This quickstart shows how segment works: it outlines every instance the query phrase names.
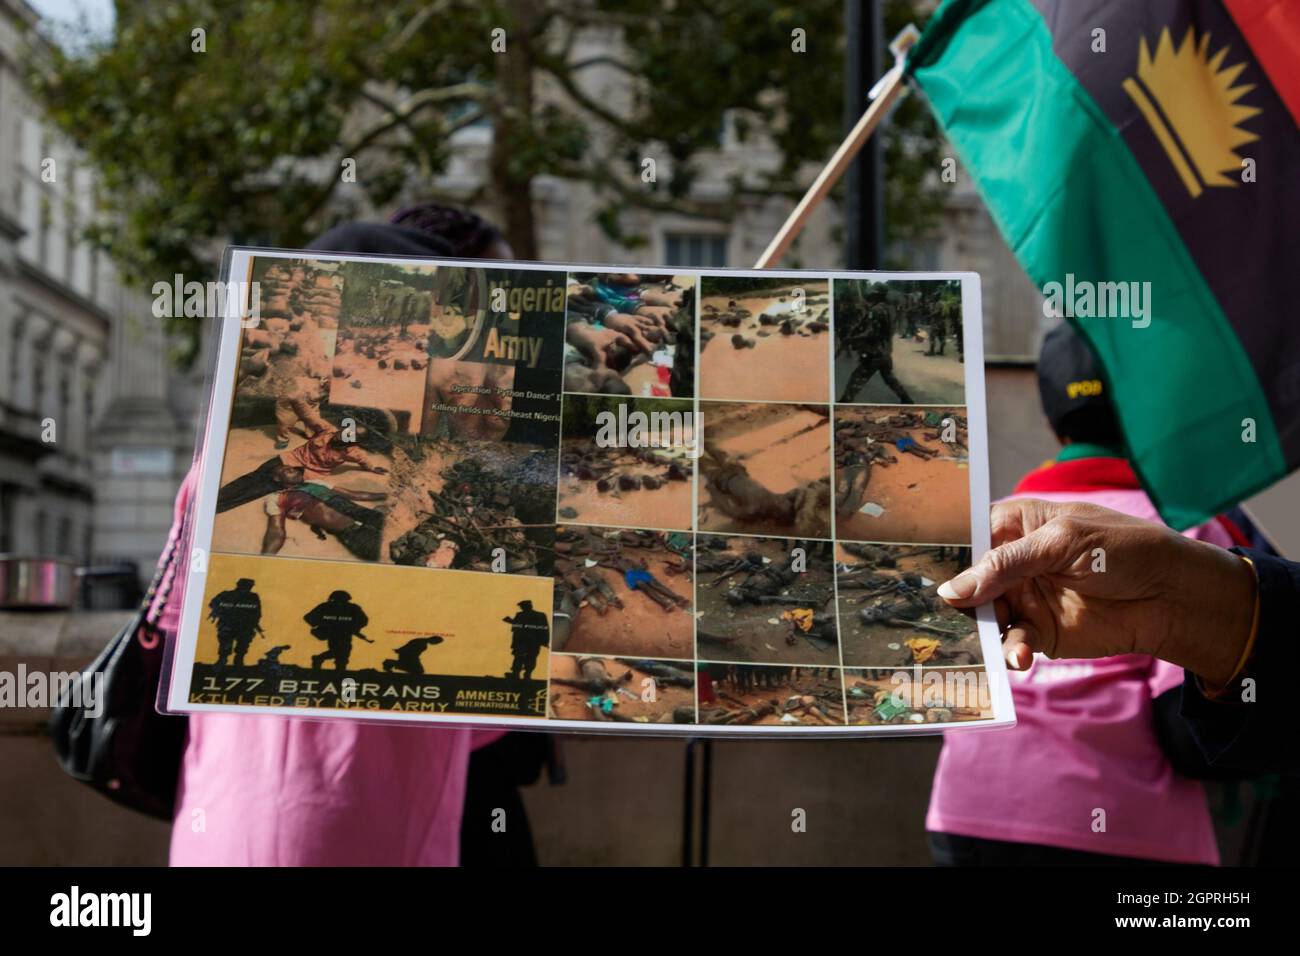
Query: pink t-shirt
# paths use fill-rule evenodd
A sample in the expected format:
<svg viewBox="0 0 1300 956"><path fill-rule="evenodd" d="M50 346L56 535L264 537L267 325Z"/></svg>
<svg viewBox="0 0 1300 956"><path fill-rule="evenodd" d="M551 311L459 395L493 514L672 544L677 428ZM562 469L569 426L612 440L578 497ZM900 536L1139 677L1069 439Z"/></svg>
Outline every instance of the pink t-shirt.
<svg viewBox="0 0 1300 956"><path fill-rule="evenodd" d="M1095 853L1198 864L1218 864L1219 855L1202 784L1175 774L1158 743L1152 716L1152 698L1182 684L1183 669L1144 655L1124 655L1092 660L1050 660L1038 654L1027 672L1009 672L1018 723L1011 731L947 734L936 771L926 823L927 830L981 838L1054 846ZM1056 501L1085 501L1157 523L1161 519L1143 491L1118 488L1083 492L1033 493L1032 497ZM1188 530L1187 535L1226 547L1233 543L1229 534L1214 522Z"/></svg>
<svg viewBox="0 0 1300 956"><path fill-rule="evenodd" d="M182 765L169 859L173 866L332 866L365 865L451 866L458 863L460 826L470 751L501 736L494 732L228 714L191 715ZM173 635L181 613L178 587L162 610L161 624ZM187 509L195 472L190 472L177 495L175 522Z"/></svg>

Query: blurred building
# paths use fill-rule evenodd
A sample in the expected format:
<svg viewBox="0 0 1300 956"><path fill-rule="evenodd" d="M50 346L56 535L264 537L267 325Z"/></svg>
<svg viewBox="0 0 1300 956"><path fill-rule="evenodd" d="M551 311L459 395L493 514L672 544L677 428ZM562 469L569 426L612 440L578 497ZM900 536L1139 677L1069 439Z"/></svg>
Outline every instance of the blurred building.
<svg viewBox="0 0 1300 956"><path fill-rule="evenodd" d="M697 177L688 197L693 206L716 209L717 220L625 205L618 219L620 232L644 240L645 244L627 248L609 238L594 218L604 201L588 183L550 176L539 177L533 184L540 259L558 262L634 264L638 266L752 267L793 206L787 198L756 195L733 196L732 179L738 176L752 186L758 182L757 173L780 167L780 155L773 144L751 134L742 141L733 115L727 115L719 130L716 150L696 156ZM493 132L489 124L477 124L458 131L452 141L451 162L437 183L439 192L455 196L472 196L483 186ZM816 212L783 264L790 268L835 269L844 262L835 213L829 204ZM583 94L616 113L632 111L633 87L625 70L600 63L580 71L576 78ZM572 61L617 61L624 41L618 29L589 28L580 31L569 56ZM667 183L671 176L671 158L648 151L645 158L654 160L656 180ZM541 84L538 99L564 101L565 93L554 84ZM483 204L482 214L496 218L489 204Z"/></svg>
<svg viewBox="0 0 1300 956"><path fill-rule="evenodd" d="M193 429L172 410L173 383L159 326L142 294L126 288L110 259L84 239L85 228L95 215L95 175L45 121L24 83L26 72L43 50L35 12L21 0L0 0L0 552L71 556L78 560L131 559L147 570L158 553L170 520L170 502L187 460Z"/></svg>
<svg viewBox="0 0 1300 956"><path fill-rule="evenodd" d="M82 239L81 231L94 213L94 176L48 126L22 83L37 14L22 0L0 1L0 256L0 551L56 553L82 558L128 557L148 566L166 534L171 496L189 458L198 381L177 376L166 364L166 344L143 296L124 287L108 258ZM604 199L587 183L552 176L534 182L539 257L547 261L708 267L750 267L792 208L789 199L752 193L733 198L735 179L757 185L762 172L780 166L776 146L752 134L742 140L730 113L719 128L716 150L696 158L699 171L689 198L695 206L717 209L716 219L625 206L617 226L646 244L626 247L611 239L595 220ZM914 268L977 270L983 279L986 354L991 360L990 381L1007 379L1010 409L1027 420L1037 412L1030 367L1043 331L1038 293L1014 260L963 171L952 193L942 228L932 238L890 253ZM450 163L436 185L439 193L466 197L481 193L493 132L488 124L464 128L454 136ZM828 270L844 264L839 211L829 202L816 213L782 265ZM612 66L595 66L580 73L584 94L612 108L630 107L633 91L626 73ZM588 29L569 54L576 59L617 58L622 40L618 30ZM1017 472L1040 452L1041 435L1007 467ZM670 158L652 156L661 182L671 177ZM542 87L542 97L563 98L563 90Z"/></svg>
<svg viewBox="0 0 1300 956"><path fill-rule="evenodd" d="M737 177L751 185L759 182L759 173L779 167L781 157L772 143L752 134L741 140L733 114L728 114L719 131L716 151L698 156L699 174L688 197L694 205L717 208L718 220L647 210L628 205L620 215L621 231L644 239L647 245L627 249L608 238L593 217L601 201L590 184L545 176L534 183L541 259L560 262L606 262L703 267L751 267L793 207L785 197L733 196L732 183ZM945 212L942 227L927 240L891 246L890 259L907 262L912 269L977 271L983 279L986 354L994 361L1020 362L1036 356L1043 331L1040 295L1006 245L965 172L961 170ZM467 197L481 192L492 135L491 126L480 124L461 129L454 137L450 164L436 184L441 193ZM830 201L819 208L782 265L795 268L836 269L844 265L840 211ZM626 73L612 66L595 66L580 73L583 93L616 111L630 105L633 92ZM573 60L618 60L622 39L616 30L585 29L570 55ZM671 175L670 159L657 157L657 176L664 181ZM811 164L804 174L809 182L818 169ZM563 98L563 91L548 89L543 95Z"/></svg>
<svg viewBox="0 0 1300 956"><path fill-rule="evenodd" d="M911 268L972 271L980 275L985 363L985 391L989 429L990 490L994 499L1010 493L1022 476L1056 453L1058 444L1043 415L1037 386L1036 363L1043 335L1057 320L1044 318L1042 294L1017 261L978 194L967 171L963 167L951 189L939 231L912 251Z"/></svg>
<svg viewBox="0 0 1300 956"><path fill-rule="evenodd" d="M539 255L548 261L701 267L751 267L791 211L791 201L749 193L734 199L731 183L738 178L754 186L762 172L779 167L780 157L772 143L752 134L743 140L737 134L735 116L729 113L720 128L716 151L698 156L698 174L689 197L693 204L717 208L717 220L647 210L628 205L620 214L619 229L644 239L647 245L627 249L610 240L594 219L602 200L587 183L543 176L534 183ZM1010 492L1017 478L1054 452L1056 445L1039 407L1034 366L1043 335L1050 323L1043 318L1041 294L1013 256L963 168L950 189L940 228L923 240L891 244L887 258L915 270L974 271L981 276L986 374L993 430L992 485L995 496ZM492 136L491 126L480 124L464 128L454 136L450 165L437 183L440 193L467 197L482 192ZM817 211L781 265L790 268L843 269L842 217L836 203L826 202ZM581 72L582 93L617 112L631 105L632 89L627 73L612 66L597 66ZM570 55L573 60L618 60L622 41L618 30L584 30ZM667 159L659 158L656 173L663 182L672 172ZM563 90L543 88L543 95L563 99ZM819 169L811 163L803 178L809 182Z"/></svg>

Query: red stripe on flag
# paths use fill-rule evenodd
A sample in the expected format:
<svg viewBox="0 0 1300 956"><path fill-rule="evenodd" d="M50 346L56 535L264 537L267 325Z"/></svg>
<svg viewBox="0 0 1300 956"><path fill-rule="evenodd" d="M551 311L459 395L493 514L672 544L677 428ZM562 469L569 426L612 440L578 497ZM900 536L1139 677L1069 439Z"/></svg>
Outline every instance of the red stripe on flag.
<svg viewBox="0 0 1300 956"><path fill-rule="evenodd" d="M1227 9L1246 39L1277 92L1286 104L1294 120L1300 125L1300 59L1300 3L1295 0L1224 0Z"/></svg>

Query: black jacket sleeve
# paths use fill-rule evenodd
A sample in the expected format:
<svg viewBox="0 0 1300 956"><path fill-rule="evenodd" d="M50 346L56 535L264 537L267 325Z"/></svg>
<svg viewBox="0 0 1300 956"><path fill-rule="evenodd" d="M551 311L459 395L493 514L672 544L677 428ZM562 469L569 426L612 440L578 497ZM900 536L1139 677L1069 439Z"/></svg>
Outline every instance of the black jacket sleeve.
<svg viewBox="0 0 1300 956"><path fill-rule="evenodd" d="M1156 735L1162 751L1177 774L1190 779L1204 781L1236 781L1256 779L1259 775L1253 771L1210 761L1193 733L1191 723L1182 716L1183 689L1180 684L1152 699L1152 714Z"/></svg>
<svg viewBox="0 0 1300 956"><path fill-rule="evenodd" d="M1300 774L1300 736L1289 713L1295 708L1287 702L1291 695L1290 666L1294 663L1300 619L1300 565L1260 551L1233 547L1233 552L1246 556L1254 563L1259 589L1259 621L1252 655L1243 680L1217 700L1202 695L1194 675L1188 672L1184 681L1181 712L1211 766L1236 769L1250 773Z"/></svg>

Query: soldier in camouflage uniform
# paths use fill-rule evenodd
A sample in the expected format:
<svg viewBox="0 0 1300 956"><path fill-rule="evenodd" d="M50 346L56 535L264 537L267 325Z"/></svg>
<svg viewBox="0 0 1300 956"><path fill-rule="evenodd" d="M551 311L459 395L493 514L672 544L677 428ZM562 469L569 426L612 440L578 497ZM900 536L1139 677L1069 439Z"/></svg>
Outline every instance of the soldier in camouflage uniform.
<svg viewBox="0 0 1300 956"><path fill-rule="evenodd" d="M430 316L431 304L430 298L425 294L415 290L405 289L405 294L401 300L399 317L400 325L399 333L401 338L409 337L408 329L410 325L427 322Z"/></svg>
<svg viewBox="0 0 1300 956"><path fill-rule="evenodd" d="M898 337L905 337L907 333L909 301L907 294L896 289L891 289L887 291L886 304L893 318L893 325L895 333Z"/></svg>
<svg viewBox="0 0 1300 956"><path fill-rule="evenodd" d="M933 303L926 316L925 326L927 333L928 344L927 355L944 355L947 337L949 332L950 318L946 300L941 300Z"/></svg>
<svg viewBox="0 0 1300 956"><path fill-rule="evenodd" d="M955 336L959 358L959 362L964 362L963 320L960 300L946 299L945 305L949 318L949 328Z"/></svg>
<svg viewBox="0 0 1300 956"><path fill-rule="evenodd" d="M915 339L920 318L924 310L924 306L921 292L915 291L904 294L906 306L907 325L906 334L908 338Z"/></svg>
<svg viewBox="0 0 1300 956"><path fill-rule="evenodd" d="M843 343L858 358L858 362L839 400L849 403L877 372L902 403L910 405L913 401L904 386L893 373L892 351L893 343L893 324L886 301L886 290L882 284L875 284L864 296L858 283L848 283L840 312L845 319Z"/></svg>

